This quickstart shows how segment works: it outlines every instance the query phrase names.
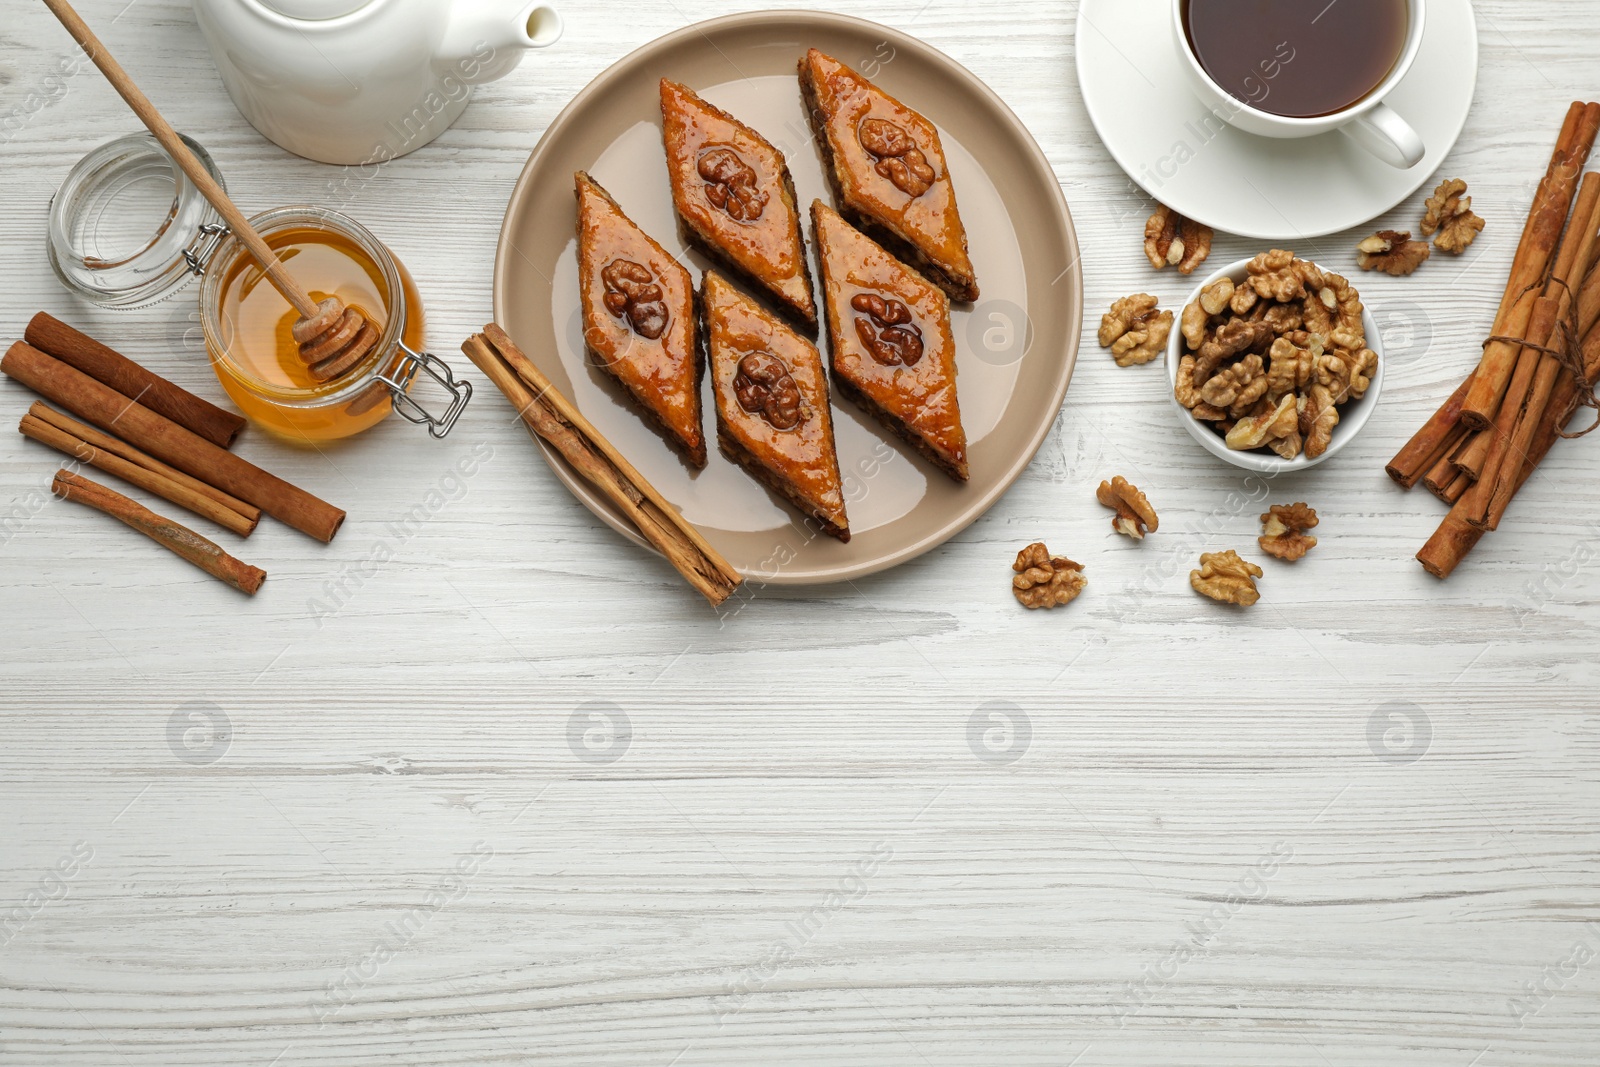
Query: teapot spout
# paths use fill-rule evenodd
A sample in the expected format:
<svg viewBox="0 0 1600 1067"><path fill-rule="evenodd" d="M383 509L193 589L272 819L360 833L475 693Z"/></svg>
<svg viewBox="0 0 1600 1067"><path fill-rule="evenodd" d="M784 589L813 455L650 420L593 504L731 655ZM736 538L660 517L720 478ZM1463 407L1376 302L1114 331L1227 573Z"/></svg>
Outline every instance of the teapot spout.
<svg viewBox="0 0 1600 1067"><path fill-rule="evenodd" d="M546 47L556 42L562 34L562 21L555 8L536 0L455 0L438 61L467 84L481 84L499 79L515 68L527 50Z"/></svg>

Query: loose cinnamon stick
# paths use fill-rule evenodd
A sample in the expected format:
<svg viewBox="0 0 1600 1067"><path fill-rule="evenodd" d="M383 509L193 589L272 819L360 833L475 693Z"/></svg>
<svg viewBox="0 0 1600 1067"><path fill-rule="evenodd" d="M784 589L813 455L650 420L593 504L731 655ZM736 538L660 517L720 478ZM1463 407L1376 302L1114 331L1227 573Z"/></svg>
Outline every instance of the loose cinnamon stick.
<svg viewBox="0 0 1600 1067"><path fill-rule="evenodd" d="M0 371L83 419L188 474L245 501L294 528L323 541L330 541L346 516L343 511L202 438L82 372L22 342L14 342L0 361Z"/></svg>
<svg viewBox="0 0 1600 1067"><path fill-rule="evenodd" d="M255 595L266 577L265 571L234 558L217 545L184 526L150 511L129 498L93 481L59 469L52 483L52 493L66 500L84 504L113 517L155 541L187 561L248 595Z"/></svg>
<svg viewBox="0 0 1600 1067"><path fill-rule="evenodd" d="M102 432L51 408L41 402L34 402L26 415L48 424L100 450L111 454L161 476L242 516L254 526L260 520L260 509L160 461L114 436Z"/></svg>
<svg viewBox="0 0 1600 1067"><path fill-rule="evenodd" d="M224 410L148 370L136 362L43 311L33 317L25 331L24 340L34 347L83 372L220 447L228 448L246 423L241 416Z"/></svg>
<svg viewBox="0 0 1600 1067"><path fill-rule="evenodd" d="M1546 173L1538 186L1491 333L1497 336L1523 336L1512 327L1518 316L1524 322L1561 236L1581 172L1600 129L1600 103L1572 103ZM1486 346L1462 409L1461 418L1472 430L1489 426L1496 416L1519 357L1518 346L1504 342L1492 342Z"/></svg>
<svg viewBox="0 0 1600 1067"><path fill-rule="evenodd" d="M87 442L28 414L23 418L19 427L21 433L46 445L155 494L194 513L219 524L242 537L248 536L254 529L257 523L180 484L114 454L97 448Z"/></svg>
<svg viewBox="0 0 1600 1067"><path fill-rule="evenodd" d="M587 481L596 486L710 603L717 606L729 597L742 581L742 577L569 402L495 323L463 343L462 350L513 404L525 422L558 451Z"/></svg>
<svg viewBox="0 0 1600 1067"><path fill-rule="evenodd" d="M1389 476L1409 490L1436 462L1440 443L1456 435L1460 424L1461 408L1472 382L1470 375L1396 455L1385 468Z"/></svg>

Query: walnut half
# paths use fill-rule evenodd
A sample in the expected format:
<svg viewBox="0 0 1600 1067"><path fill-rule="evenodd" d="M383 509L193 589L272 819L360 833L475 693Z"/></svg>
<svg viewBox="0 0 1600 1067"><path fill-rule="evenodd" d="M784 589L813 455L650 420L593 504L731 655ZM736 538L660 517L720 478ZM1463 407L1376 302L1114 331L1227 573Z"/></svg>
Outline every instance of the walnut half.
<svg viewBox="0 0 1600 1067"><path fill-rule="evenodd" d="M1382 230L1358 243L1358 265L1364 270L1381 270L1393 276L1411 275L1430 256L1431 250L1426 242L1412 240L1409 231Z"/></svg>
<svg viewBox="0 0 1600 1067"><path fill-rule="evenodd" d="M1319 520L1315 511L1304 502L1297 502L1291 505L1272 505L1267 513L1262 513L1263 533L1257 540L1262 551L1286 562L1293 562L1303 557L1317 542L1317 538L1304 532L1318 525Z"/></svg>
<svg viewBox="0 0 1600 1067"><path fill-rule="evenodd" d="M1144 493L1118 474L1110 482L1102 481L1095 494L1099 503L1115 510L1116 514L1112 521L1113 530L1136 540L1142 540L1146 533L1157 531L1159 524L1158 516Z"/></svg>
<svg viewBox="0 0 1600 1067"><path fill-rule="evenodd" d="M1286 395L1280 399L1276 406L1256 415L1240 419L1225 434L1225 444L1229 449L1245 451L1260 447L1278 439L1291 435L1299 429L1297 402L1293 395Z"/></svg>
<svg viewBox="0 0 1600 1067"><path fill-rule="evenodd" d="M1259 593L1253 581L1264 573L1260 567L1243 559L1232 549L1219 553L1203 553L1200 558L1201 568L1190 571L1190 584L1196 591L1212 599L1241 606L1251 606L1259 600Z"/></svg>
<svg viewBox="0 0 1600 1067"><path fill-rule="evenodd" d="M1150 362L1160 356L1167 342L1173 323L1173 312L1158 310L1156 296L1140 293L1121 298L1113 303L1108 313L1103 315L1097 336L1101 347L1109 348L1117 365L1123 367Z"/></svg>
<svg viewBox="0 0 1600 1067"><path fill-rule="evenodd" d="M1464 196L1468 184L1462 179L1450 179L1442 182L1426 202L1426 212L1421 224L1421 232L1425 237L1432 236L1434 245L1442 251L1456 255L1463 253L1485 226L1484 220L1471 211L1471 196Z"/></svg>
<svg viewBox="0 0 1600 1067"><path fill-rule="evenodd" d="M1158 270L1170 264L1177 266L1179 272L1186 275L1192 273L1209 255L1214 235L1212 228L1188 219L1165 205L1159 205L1146 222L1144 250L1151 266Z"/></svg>
<svg viewBox="0 0 1600 1067"><path fill-rule="evenodd" d="M1082 565L1062 557L1051 557L1044 543L1037 542L1027 546L1018 553L1013 569L1017 573L1012 582L1013 592L1017 600L1029 609L1051 608L1069 603L1081 593L1087 582L1082 572Z"/></svg>

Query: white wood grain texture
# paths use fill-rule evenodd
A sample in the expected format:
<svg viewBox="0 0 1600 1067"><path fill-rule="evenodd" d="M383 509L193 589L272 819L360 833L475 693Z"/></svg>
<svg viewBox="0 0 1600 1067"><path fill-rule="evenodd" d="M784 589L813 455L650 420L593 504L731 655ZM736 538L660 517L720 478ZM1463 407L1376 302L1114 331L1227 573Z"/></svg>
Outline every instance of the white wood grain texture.
<svg viewBox="0 0 1600 1067"><path fill-rule="evenodd" d="M1228 501L1246 482L1195 449L1162 403L1159 366L1121 370L1088 344L1057 429L1031 468L990 515L924 559L850 586L768 591L719 621L664 568L607 531L563 491L488 391L443 445L395 422L321 454L250 437L247 455L349 508L352 517L331 547L266 523L239 553L272 575L249 602L89 512L42 502L52 457L19 437L0 435L0 509L40 507L0 549L0 920L0 1065L789 1064L1585 1065L1600 1048L1600 959L1575 963L1575 944L1600 955L1595 542L1600 533L1599 442L1562 443L1495 533L1445 585L1411 561L1442 509L1389 483L1381 465L1470 366L1565 103L1596 95L1597 0L1482 0L1482 67L1471 119L1444 171L1467 178L1488 228L1465 263L1433 263L1412 279L1361 278L1374 306L1415 305L1431 340L1393 363L1382 408L1337 462L1271 490L1319 508L1321 545L1296 567L1269 566L1259 607L1238 613L1195 598L1184 578L1202 548L1251 547L1260 501ZM478 95L454 130L365 185L347 207L392 244L418 277L440 351L488 319L492 252L506 196L529 150L571 94L635 45L735 3L619 5L567 0L565 40ZM1176 303L1186 283L1144 265L1137 234L1149 206L1095 141L1072 73L1074 3L907 1L849 6L940 46L991 84L1029 125L1058 171L1082 238L1090 330L1112 297L1146 288ZM42 237L47 197L80 154L134 124L100 76L87 69L0 151L0 317L10 338L41 307L89 328L166 375L217 395L189 331L192 293L153 310L114 315L74 302L48 272ZM285 155L239 119L182 0L83 0L82 11L176 125L209 147L245 206L334 198L335 171ZM40 4L11 2L0 38L0 114L40 87L69 42ZM1010 553L1037 536L1088 565L1090 591L1066 613L1022 613L1006 592ZM1120 471L1148 490L1164 522L1143 547L1114 538L1091 487ZM1031 742L1009 766L975 757L968 719L988 700L1011 701L1029 717ZM603 699L630 718L630 746L614 763L580 761L568 742L573 711ZM232 733L215 763L183 763L168 742L169 716L195 700L222 708ZM1368 724L1393 701L1409 701L1432 733L1416 763L1381 762ZM399 537L390 528L480 444L493 456L437 514ZM320 627L307 606L382 539L396 554ZM418 912L478 843L493 854L437 911ZM1210 913L1209 942L1174 970L1168 956ZM46 876L78 844L93 856L58 888ZM1301 249L1341 263L1359 233ZM0 380L0 409L17 416L29 397ZM1258 250L1219 235L1221 261ZM378 943L393 957L352 981ZM1140 1010L1117 1019L1149 968ZM1410 224L1421 199L1381 221Z"/></svg>

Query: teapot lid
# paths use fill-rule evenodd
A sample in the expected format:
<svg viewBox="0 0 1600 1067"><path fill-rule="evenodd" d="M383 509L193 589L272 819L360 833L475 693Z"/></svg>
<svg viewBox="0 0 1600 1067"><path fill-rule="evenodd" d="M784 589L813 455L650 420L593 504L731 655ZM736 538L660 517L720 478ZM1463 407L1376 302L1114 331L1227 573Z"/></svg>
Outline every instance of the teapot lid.
<svg viewBox="0 0 1600 1067"><path fill-rule="evenodd" d="M261 6L288 19L304 21L324 21L346 16L368 5L372 0L258 0Z"/></svg>

